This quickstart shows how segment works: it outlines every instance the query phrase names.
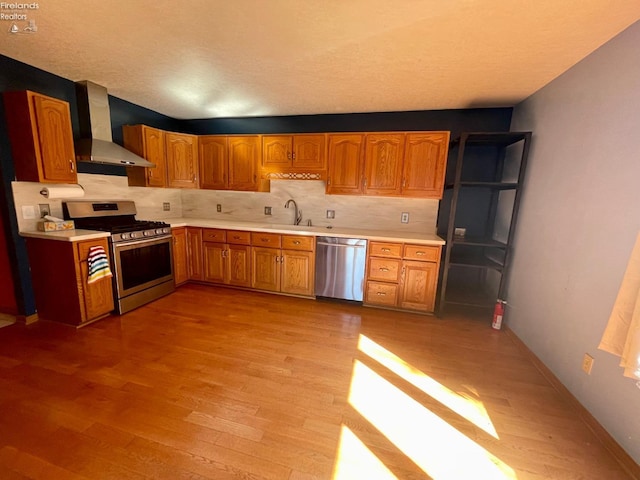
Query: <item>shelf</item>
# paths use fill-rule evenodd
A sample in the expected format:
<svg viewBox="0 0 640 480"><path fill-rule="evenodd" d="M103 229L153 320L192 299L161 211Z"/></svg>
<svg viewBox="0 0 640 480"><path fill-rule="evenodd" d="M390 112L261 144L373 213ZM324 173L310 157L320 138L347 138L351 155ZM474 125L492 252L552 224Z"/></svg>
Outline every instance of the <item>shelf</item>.
<svg viewBox="0 0 640 480"><path fill-rule="evenodd" d="M459 144L462 139L466 138L465 145L507 146L526 139L530 134L530 132L475 132L464 134L460 137L455 139L451 142L451 146L455 146Z"/></svg>
<svg viewBox="0 0 640 480"><path fill-rule="evenodd" d="M482 255L463 253L460 254L456 253L452 253L449 262L449 266L476 268L490 268L498 271L502 271L504 267L501 263Z"/></svg>
<svg viewBox="0 0 640 480"><path fill-rule="evenodd" d="M465 181L461 181L459 184L460 187L466 187L487 188L495 190L512 190L518 188L518 183L508 182L479 182ZM449 189L454 188L454 184L447 184L444 188Z"/></svg>
<svg viewBox="0 0 640 480"><path fill-rule="evenodd" d="M496 297L480 290L466 290L464 291L455 289L455 290L450 289L447 293L447 297L444 303L447 305L453 305L475 307L483 307L490 308L494 306L496 302Z"/></svg>
<svg viewBox="0 0 640 480"><path fill-rule="evenodd" d="M506 248L507 244L490 238L482 237L455 237L454 235L452 243L457 245L474 246L489 247L502 248Z"/></svg>

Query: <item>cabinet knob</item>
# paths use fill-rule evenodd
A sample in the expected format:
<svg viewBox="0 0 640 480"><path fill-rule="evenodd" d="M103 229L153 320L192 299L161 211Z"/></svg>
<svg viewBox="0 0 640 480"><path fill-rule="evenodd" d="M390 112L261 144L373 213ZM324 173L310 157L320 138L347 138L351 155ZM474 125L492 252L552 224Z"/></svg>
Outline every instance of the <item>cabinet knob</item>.
<svg viewBox="0 0 640 480"><path fill-rule="evenodd" d="M69 160L70 167L70 171L73 172L75 171L75 166L73 160Z"/></svg>
<svg viewBox="0 0 640 480"><path fill-rule="evenodd" d="M300 245L301 242L297 240L296 240L292 242L294 243L292 244L296 245Z"/></svg>

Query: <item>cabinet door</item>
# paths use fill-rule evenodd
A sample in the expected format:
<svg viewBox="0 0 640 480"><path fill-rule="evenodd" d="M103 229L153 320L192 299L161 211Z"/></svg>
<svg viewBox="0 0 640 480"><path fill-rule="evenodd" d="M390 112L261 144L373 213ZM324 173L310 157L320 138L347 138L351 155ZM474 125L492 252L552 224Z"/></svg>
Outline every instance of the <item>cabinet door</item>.
<svg viewBox="0 0 640 480"><path fill-rule="evenodd" d="M245 136L243 137L229 137L228 142L228 152L229 156L228 169L228 187L230 190L253 191L258 191L258 177L257 172L260 155L260 138L257 136Z"/></svg>
<svg viewBox="0 0 640 480"><path fill-rule="evenodd" d="M268 169L275 169L277 170L284 167L290 167L292 164L292 136L280 136L266 135L262 137L262 166Z"/></svg>
<svg viewBox="0 0 640 480"><path fill-rule="evenodd" d="M202 263L203 265L202 250L202 229L194 227L187 227L186 236L187 244L188 274L189 280L203 280L203 270Z"/></svg>
<svg viewBox="0 0 640 480"><path fill-rule="evenodd" d="M143 134L144 153L143 157L157 166L154 168L146 168L147 178L147 185L151 187L165 187L167 183L166 151L165 146L165 138L164 131L154 128L143 126L142 130Z"/></svg>
<svg viewBox="0 0 640 480"><path fill-rule="evenodd" d="M187 254L187 249L186 228L182 227L178 228L172 229L173 241L173 248L172 252L174 271L174 281L176 286L185 283L189 278L189 274Z"/></svg>
<svg viewBox="0 0 640 480"><path fill-rule="evenodd" d="M87 283L88 273L88 262L84 261L80 263L80 268L82 281L84 306L86 317L83 321L90 321L105 315L114 310L113 286L110 278L103 278L96 281L91 284Z"/></svg>
<svg viewBox="0 0 640 480"><path fill-rule="evenodd" d="M364 135L356 134L343 135L333 134L328 134L328 175L326 191L327 194L362 194L363 170L363 147Z"/></svg>
<svg viewBox="0 0 640 480"><path fill-rule="evenodd" d="M64 101L40 95L34 95L33 99L37 121L37 129L41 155L43 182L77 183L75 156L69 104Z"/></svg>
<svg viewBox="0 0 640 480"><path fill-rule="evenodd" d="M165 146L165 140L164 131L143 125L126 125L122 127L123 137L123 143L125 148L155 164L155 168L128 167L127 172L128 182L129 186L160 187L166 187L167 183L167 178Z"/></svg>
<svg viewBox="0 0 640 480"><path fill-rule="evenodd" d="M226 282L230 285L245 287L251 287L251 247L247 245L228 244L227 247L227 255L226 259L227 263L227 275Z"/></svg>
<svg viewBox="0 0 640 480"><path fill-rule="evenodd" d="M166 145L167 175L167 186L173 188L198 188L198 169L197 158L198 152L196 136L176 133L165 133Z"/></svg>
<svg viewBox="0 0 640 480"><path fill-rule="evenodd" d="M200 183L200 187L204 189L212 189L223 190L228 188L228 184L227 180L228 172L227 136L201 136L198 141L199 145Z"/></svg>
<svg viewBox="0 0 640 480"><path fill-rule="evenodd" d="M82 309L84 312L82 321L85 322L91 321L106 315L114 309L113 286L111 277L101 278L91 283L88 283L88 275L89 271L87 259L91 248L101 246L108 255L108 243L106 239L98 239L96 240L84 241L75 243L74 246L77 250L76 258L79 264L79 282L81 286L79 293L80 300L83 304ZM113 264L109 267L113 270Z"/></svg>
<svg viewBox="0 0 640 480"><path fill-rule="evenodd" d="M402 194L408 196L442 199L449 140L449 132L425 132L423 133L408 133L406 137L402 186Z"/></svg>
<svg viewBox="0 0 640 480"><path fill-rule="evenodd" d="M309 252L290 250L283 250L281 258L282 280L281 292L286 293L310 296L314 294L315 262L315 253Z"/></svg>
<svg viewBox="0 0 640 480"><path fill-rule="evenodd" d="M292 167L297 170L305 171L310 170L322 170L326 168L326 135L293 135L293 144Z"/></svg>
<svg viewBox="0 0 640 480"><path fill-rule="evenodd" d="M399 195L401 192L401 183L402 167L404 144L404 134L368 134L366 137L365 158L366 178L364 193L372 195Z"/></svg>
<svg viewBox="0 0 640 480"><path fill-rule="evenodd" d="M224 283L226 270L225 266L226 260L225 256L227 252L225 244L209 242L203 242L203 280L212 283Z"/></svg>
<svg viewBox="0 0 640 480"><path fill-rule="evenodd" d="M431 312L434 310L435 299L438 270L438 264L430 262L408 261L404 261L399 304L399 308Z"/></svg>
<svg viewBox="0 0 640 480"><path fill-rule="evenodd" d="M256 289L280 292L281 273L280 264L280 255L281 251L278 249L258 247L252 247L252 287Z"/></svg>

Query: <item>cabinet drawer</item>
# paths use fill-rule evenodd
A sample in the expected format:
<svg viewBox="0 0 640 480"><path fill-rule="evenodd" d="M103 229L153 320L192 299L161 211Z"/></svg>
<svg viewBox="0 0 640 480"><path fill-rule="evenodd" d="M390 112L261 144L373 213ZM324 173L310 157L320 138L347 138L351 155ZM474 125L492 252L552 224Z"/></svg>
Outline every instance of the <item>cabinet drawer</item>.
<svg viewBox="0 0 640 480"><path fill-rule="evenodd" d="M226 235L227 243L231 244L246 245L251 245L251 232L245 231L241 231L227 230Z"/></svg>
<svg viewBox="0 0 640 480"><path fill-rule="evenodd" d="M202 232L202 240L206 242L211 242L226 243L226 231L224 230L216 229L204 228Z"/></svg>
<svg viewBox="0 0 640 480"><path fill-rule="evenodd" d="M374 242L370 242L370 248L369 253L372 256L376 256L389 257L400 258L402 250L402 244L390 243Z"/></svg>
<svg viewBox="0 0 640 480"><path fill-rule="evenodd" d="M435 262L439 261L440 257L440 246L409 245L409 244L404 246L404 253L403 257L407 259L427 261L431 262Z"/></svg>
<svg viewBox="0 0 640 480"><path fill-rule="evenodd" d="M281 244L281 234L251 232L251 244L254 246L272 247L276 248L280 248Z"/></svg>
<svg viewBox="0 0 640 480"><path fill-rule="evenodd" d="M109 256L108 243L107 239L106 238L102 239L99 239L83 241L77 243L78 261L87 261L89 250L92 247L97 246L101 246L105 249L105 253Z"/></svg>
<svg viewBox="0 0 640 480"><path fill-rule="evenodd" d="M282 235L282 249L294 250L313 251L314 249L315 237L292 235Z"/></svg>
<svg viewBox="0 0 640 480"><path fill-rule="evenodd" d="M368 279L392 282L399 282L400 266L401 261L393 259L370 257L369 262Z"/></svg>
<svg viewBox="0 0 640 480"><path fill-rule="evenodd" d="M366 286L365 299L365 303L370 304L374 304L393 307L396 306L396 303L398 291L398 284L381 283L368 281Z"/></svg>

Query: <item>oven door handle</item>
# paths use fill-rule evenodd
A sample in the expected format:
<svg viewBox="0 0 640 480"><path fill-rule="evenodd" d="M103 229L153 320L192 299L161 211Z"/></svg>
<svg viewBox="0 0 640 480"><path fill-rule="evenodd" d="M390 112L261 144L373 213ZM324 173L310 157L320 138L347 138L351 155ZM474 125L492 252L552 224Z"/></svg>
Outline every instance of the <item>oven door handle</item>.
<svg viewBox="0 0 640 480"><path fill-rule="evenodd" d="M165 236L155 237L146 239L142 238L127 242L119 242L113 243L114 248L123 247L134 245L139 246L143 246L150 243L159 242L169 240L173 237L170 235Z"/></svg>

